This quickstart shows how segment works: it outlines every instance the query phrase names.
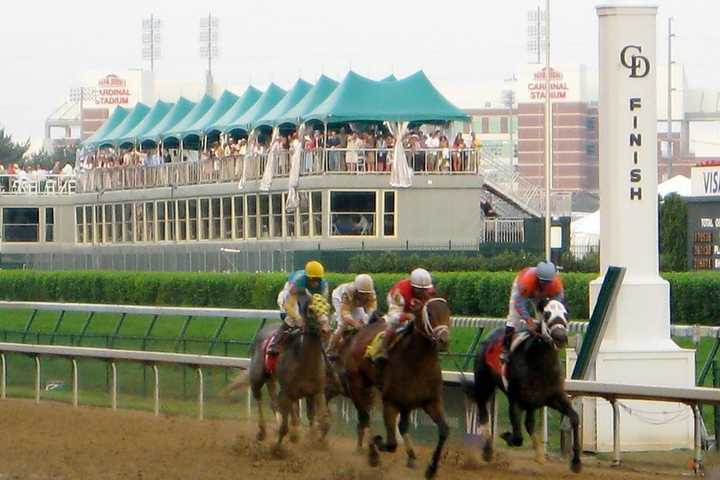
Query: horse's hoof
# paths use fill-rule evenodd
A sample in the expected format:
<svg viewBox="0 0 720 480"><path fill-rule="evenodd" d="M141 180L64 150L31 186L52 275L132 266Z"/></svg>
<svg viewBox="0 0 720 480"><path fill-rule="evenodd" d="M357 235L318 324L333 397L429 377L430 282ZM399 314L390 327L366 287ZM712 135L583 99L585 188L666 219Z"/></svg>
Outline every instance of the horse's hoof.
<svg viewBox="0 0 720 480"><path fill-rule="evenodd" d="M489 463L493 461L494 459L494 451L492 447L488 446L487 446L483 449L482 454L482 456L484 461Z"/></svg>
<svg viewBox="0 0 720 480"><path fill-rule="evenodd" d="M410 469L415 469L417 466L416 457L412 456L408 456L406 466Z"/></svg>
<svg viewBox="0 0 720 480"><path fill-rule="evenodd" d="M514 438L511 432L505 432L500 435L500 436L506 443L508 446L513 447L518 447L522 446L523 442L523 441L522 437Z"/></svg>
<svg viewBox="0 0 720 480"><path fill-rule="evenodd" d="M577 474L581 473L582 469L582 465L581 461L578 457L577 459L572 459L570 467L572 472Z"/></svg>
<svg viewBox="0 0 720 480"><path fill-rule="evenodd" d="M262 429L258 431L256 435L256 440L259 442L261 442L265 440L267 435L266 436L266 431L263 429Z"/></svg>
<svg viewBox="0 0 720 480"><path fill-rule="evenodd" d="M368 462L371 467L378 467L380 463L380 458L377 447L374 443L370 443L368 451Z"/></svg>
<svg viewBox="0 0 720 480"><path fill-rule="evenodd" d="M298 443L299 439L299 435L296 433L292 433L289 435L289 439L291 443Z"/></svg>
<svg viewBox="0 0 720 480"><path fill-rule="evenodd" d="M426 479L430 479L434 478L437 472L437 465L433 464L430 464L427 468L425 472L425 477Z"/></svg>

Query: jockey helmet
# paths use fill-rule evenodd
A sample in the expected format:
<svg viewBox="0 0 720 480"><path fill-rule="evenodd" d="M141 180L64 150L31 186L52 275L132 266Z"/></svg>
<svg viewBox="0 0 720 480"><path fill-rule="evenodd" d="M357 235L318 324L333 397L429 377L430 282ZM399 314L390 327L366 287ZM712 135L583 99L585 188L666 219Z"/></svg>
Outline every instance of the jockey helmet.
<svg viewBox="0 0 720 480"><path fill-rule="evenodd" d="M371 276L367 274L360 274L355 277L354 284L356 290L360 293L374 293L374 285L373 280Z"/></svg>
<svg viewBox="0 0 720 480"><path fill-rule="evenodd" d="M306 263L305 269L305 273L307 277L312 278L318 278L322 279L325 273L323 265L317 261L313 260Z"/></svg>
<svg viewBox="0 0 720 480"><path fill-rule="evenodd" d="M536 273L539 280L549 282L553 280L557 274L555 265L551 262L539 262L536 267Z"/></svg>
<svg viewBox="0 0 720 480"><path fill-rule="evenodd" d="M411 286L416 288L423 289L428 289L433 288L432 279L430 273L426 270L421 268L417 268L411 272L410 278Z"/></svg>

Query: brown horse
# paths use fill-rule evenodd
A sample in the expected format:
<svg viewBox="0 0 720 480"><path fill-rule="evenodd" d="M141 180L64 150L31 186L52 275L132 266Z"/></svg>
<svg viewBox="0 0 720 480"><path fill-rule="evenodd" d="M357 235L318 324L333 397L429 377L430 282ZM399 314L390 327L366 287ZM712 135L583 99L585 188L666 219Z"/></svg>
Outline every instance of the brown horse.
<svg viewBox="0 0 720 480"><path fill-rule="evenodd" d="M426 302L405 334L399 336L397 342L390 351L384 372L382 385L376 385L376 371L373 363L366 355L367 347L385 327L385 321L376 322L360 330L341 354L341 361L344 367L346 393L354 403L358 413L357 448L361 449L369 426L373 397L373 387L377 387L382 396L384 421L387 434L385 443L378 434L369 445L369 463L374 466L379 464L379 451L393 452L397 449L396 426L402 435L407 456L407 465L411 468L415 467L416 455L408 432L411 412L421 407L438 426L439 437L431 461L425 473L426 478L432 478L436 474L442 449L449 434L449 428L444 417L442 397L442 375L438 352L446 350L449 342L450 312L446 301L442 298L432 298Z"/></svg>
<svg viewBox="0 0 720 480"><path fill-rule="evenodd" d="M320 429L320 438L324 439L329 429L329 422L325 399L326 365L322 343L322 336L311 298L299 299L299 307L305 321L304 327L292 332L279 356L275 370L272 375L266 371L265 358L265 351L267 340L277 330L276 326L267 327L259 333L253 347L253 351L247 379L258 407L258 429L257 438L260 442L266 438L266 430L262 404L262 387L267 386L274 410L278 410L282 419L278 433L277 448L281 445L283 438L290 432L290 441L298 441L297 428L299 424L298 401L305 398ZM276 381L280 389L275 400L275 385ZM237 379L231 389L244 382Z"/></svg>

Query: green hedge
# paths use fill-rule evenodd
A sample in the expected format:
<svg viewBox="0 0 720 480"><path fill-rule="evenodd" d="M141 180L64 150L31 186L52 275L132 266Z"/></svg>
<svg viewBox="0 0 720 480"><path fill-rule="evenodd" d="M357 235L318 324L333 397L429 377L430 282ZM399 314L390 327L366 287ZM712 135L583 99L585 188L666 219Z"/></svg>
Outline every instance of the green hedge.
<svg viewBox="0 0 720 480"><path fill-rule="evenodd" d="M48 301L127 304L253 308L276 308L275 299L287 276L280 273L252 274L172 273L90 272L49 272L5 270L0 272L0 298L6 300L29 301ZM509 292L514 272L441 272L434 274L436 285L442 293L447 294L454 314L499 317L506 316ZM664 273L671 286L671 300L672 318L675 323L718 324L720 316L720 273L688 273ZM586 273L566 273L562 275L565 285L568 308L573 319L588 318L588 284L598 274ZM385 294L393 283L404 276L402 274L381 273L374 275L380 298L381 308L385 309ZM352 279L352 274L329 274L330 287Z"/></svg>

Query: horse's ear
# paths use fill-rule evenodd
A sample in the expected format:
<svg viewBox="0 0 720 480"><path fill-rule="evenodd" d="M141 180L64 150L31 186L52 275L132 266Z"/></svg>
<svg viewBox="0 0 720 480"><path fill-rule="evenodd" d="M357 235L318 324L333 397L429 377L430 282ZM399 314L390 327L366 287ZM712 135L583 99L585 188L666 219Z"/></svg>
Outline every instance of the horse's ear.
<svg viewBox="0 0 720 480"><path fill-rule="evenodd" d="M440 295L440 297L444 299L447 302L449 300L449 296L447 292L442 292Z"/></svg>

